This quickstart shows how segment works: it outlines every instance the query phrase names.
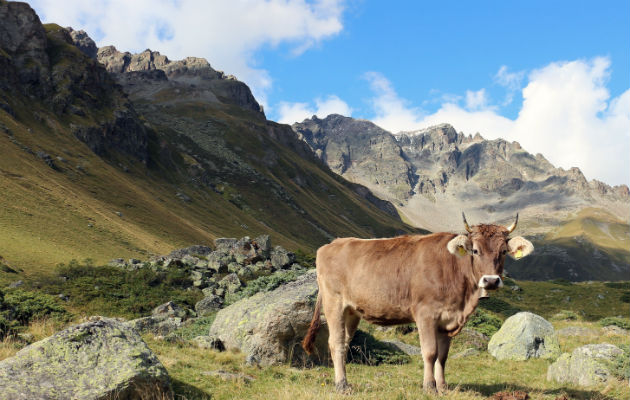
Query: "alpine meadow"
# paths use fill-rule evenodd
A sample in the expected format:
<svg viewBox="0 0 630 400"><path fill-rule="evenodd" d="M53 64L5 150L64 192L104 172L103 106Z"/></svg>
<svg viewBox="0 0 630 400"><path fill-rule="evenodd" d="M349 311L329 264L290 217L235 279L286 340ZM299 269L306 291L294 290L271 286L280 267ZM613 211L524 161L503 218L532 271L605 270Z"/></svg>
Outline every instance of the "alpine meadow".
<svg viewBox="0 0 630 400"><path fill-rule="evenodd" d="M446 5L407 1L384 6L362 1L316 0L97 2L34 0L30 3L0 0L0 399L485 399L626 399L630 397L630 207L629 174L630 88L617 77L628 71L630 16L627 3L610 1L610 10L594 5L493 4L463 5L448 19ZM594 20L616 10L603 32L624 31L623 62L618 60L616 41L579 40L572 28L592 11ZM525 29L527 16L563 16L558 33L546 41ZM497 48L514 35L536 48L537 60L523 48ZM500 53L511 65L487 66ZM549 21L541 17L538 33L547 31ZM462 61L454 64L449 57L459 50Z"/></svg>

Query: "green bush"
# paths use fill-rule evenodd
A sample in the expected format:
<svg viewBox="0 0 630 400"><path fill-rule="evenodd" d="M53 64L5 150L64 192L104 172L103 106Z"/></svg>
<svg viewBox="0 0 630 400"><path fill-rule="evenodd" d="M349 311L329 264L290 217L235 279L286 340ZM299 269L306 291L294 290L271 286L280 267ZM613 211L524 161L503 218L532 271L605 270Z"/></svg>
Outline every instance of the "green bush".
<svg viewBox="0 0 630 400"><path fill-rule="evenodd" d="M284 271L278 271L271 275L263 276L248 282L244 288L237 292L226 296L226 304L231 304L243 298L250 297L259 292L266 292L271 291L286 283L294 281L300 276L304 274L305 270L288 270Z"/></svg>
<svg viewBox="0 0 630 400"><path fill-rule="evenodd" d="M630 290L630 282L606 282L604 285L610 288Z"/></svg>
<svg viewBox="0 0 630 400"><path fill-rule="evenodd" d="M198 336L207 336L210 328L215 318L216 314L212 314L207 316L194 319L193 323L182 327L175 331L172 335L183 339L188 340L192 339Z"/></svg>
<svg viewBox="0 0 630 400"><path fill-rule="evenodd" d="M471 316L468 321L467 326L475 330L488 336L491 336L499 330L503 322L499 318L494 316L491 314L480 309L477 309Z"/></svg>
<svg viewBox="0 0 630 400"><path fill-rule="evenodd" d="M491 297L484 299L480 300L479 304L479 308L487 310L508 317L522 311L520 308L516 307L505 301L495 297Z"/></svg>
<svg viewBox="0 0 630 400"><path fill-rule="evenodd" d="M624 353L622 356L617 358L613 366L612 370L613 374L619 378L628 380L630 377L630 344L622 344L617 347L622 349Z"/></svg>
<svg viewBox="0 0 630 400"><path fill-rule="evenodd" d="M58 303L58 299L50 295L43 293L28 291L20 289L12 289L4 294L3 308L9 311L8 315L10 315L12 320L16 321L21 325L27 325L31 320L50 316L59 319L66 320L70 317L65 308Z"/></svg>
<svg viewBox="0 0 630 400"><path fill-rule="evenodd" d="M599 323L602 326L608 326L613 325L619 327L623 329L630 330L630 319L628 318L612 317L607 317L600 320Z"/></svg>
<svg viewBox="0 0 630 400"><path fill-rule="evenodd" d="M167 271L154 271L149 268L143 268L133 271L128 271L117 267L80 265L75 260L66 265L58 265L56 272L57 277L46 284L45 288L50 293L65 293L69 298L70 304L91 314L97 314L130 318L135 318L148 314L153 308L170 300L193 309L195 303L204 297L200 290L186 290L192 285L187 268L171 268Z"/></svg>
<svg viewBox="0 0 630 400"><path fill-rule="evenodd" d="M310 253L307 252L301 249L298 249L295 253L297 263L306 268L309 269L315 268L316 264L316 258L314 254Z"/></svg>

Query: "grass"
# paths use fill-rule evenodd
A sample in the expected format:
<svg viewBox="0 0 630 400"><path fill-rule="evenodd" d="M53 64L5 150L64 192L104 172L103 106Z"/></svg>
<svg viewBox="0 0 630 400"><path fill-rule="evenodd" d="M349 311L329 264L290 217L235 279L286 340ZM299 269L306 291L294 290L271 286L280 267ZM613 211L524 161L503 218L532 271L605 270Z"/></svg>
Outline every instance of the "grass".
<svg viewBox="0 0 630 400"><path fill-rule="evenodd" d="M378 399L437 398L421 392L422 376L422 357L414 356L409 364L392 364L366 365L350 363L347 367L349 380L355 389L351 396L339 396L334 393L334 371L328 367L320 367L301 369L284 365L261 368L246 365L243 354L236 352L221 352L199 349L188 343L175 344L153 339L150 335L144 338L164 364L174 380L176 393L190 399L212 398L217 399L245 398L250 399L321 399ZM580 388L546 381L546 371L551 361L543 360L530 360L525 362L507 361L498 361L485 352L477 356L449 360L446 375L450 391L441 398L456 399L484 399L500 391L525 390L533 399L554 399L562 395L577 399L623 399L630 395L627 382L615 381L605 386L590 388ZM253 376L252 382L240 379L226 381L210 373L220 370ZM560 339L561 350L568 352L584 344L574 337ZM594 341L623 345L627 339L618 335L601 336ZM563 322L556 326L578 325L599 329L594 323L578 322Z"/></svg>

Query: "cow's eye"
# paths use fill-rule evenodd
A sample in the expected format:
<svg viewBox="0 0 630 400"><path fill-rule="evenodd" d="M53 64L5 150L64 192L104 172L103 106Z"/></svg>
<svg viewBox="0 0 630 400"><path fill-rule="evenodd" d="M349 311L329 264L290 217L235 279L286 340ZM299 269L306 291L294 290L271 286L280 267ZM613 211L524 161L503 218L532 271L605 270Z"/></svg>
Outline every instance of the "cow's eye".
<svg viewBox="0 0 630 400"><path fill-rule="evenodd" d="M503 249L505 250L502 250L501 254L504 255L506 255L507 251L508 250Z"/></svg>
<svg viewBox="0 0 630 400"><path fill-rule="evenodd" d="M477 249L473 249L473 254L478 254L478 250Z"/></svg>

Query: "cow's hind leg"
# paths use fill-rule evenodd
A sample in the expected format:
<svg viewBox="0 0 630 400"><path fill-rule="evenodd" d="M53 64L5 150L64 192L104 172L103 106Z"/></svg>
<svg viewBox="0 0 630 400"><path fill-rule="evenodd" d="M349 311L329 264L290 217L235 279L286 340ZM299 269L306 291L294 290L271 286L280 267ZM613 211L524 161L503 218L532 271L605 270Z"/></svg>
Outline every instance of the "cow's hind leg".
<svg viewBox="0 0 630 400"><path fill-rule="evenodd" d="M345 315L341 299L331 297L324 299L323 304L329 331L329 341L328 341L335 372L335 387L337 392L342 393L349 393L350 389L346 379L345 362L346 353L345 338L346 334L345 325Z"/></svg>
<svg viewBox="0 0 630 400"><path fill-rule="evenodd" d="M436 362L438 352L437 343L437 327L435 321L425 318L416 321L419 330L424 369L423 387L426 392L436 392L436 382L434 374L434 366Z"/></svg>
<svg viewBox="0 0 630 400"><path fill-rule="evenodd" d="M361 318L354 312L348 307L345 314L345 347L344 354L347 354L349 347L351 341L358 327Z"/></svg>
<svg viewBox="0 0 630 400"><path fill-rule="evenodd" d="M442 392L447 389L444 373L451 342L451 338L448 334L439 332L437 336L437 349L438 347L437 359L435 363L435 376L437 389Z"/></svg>

